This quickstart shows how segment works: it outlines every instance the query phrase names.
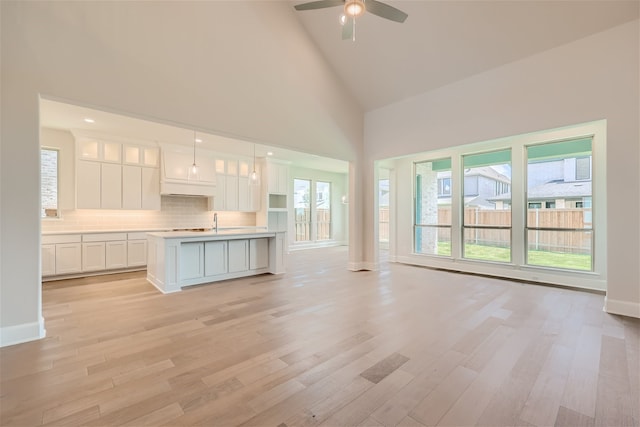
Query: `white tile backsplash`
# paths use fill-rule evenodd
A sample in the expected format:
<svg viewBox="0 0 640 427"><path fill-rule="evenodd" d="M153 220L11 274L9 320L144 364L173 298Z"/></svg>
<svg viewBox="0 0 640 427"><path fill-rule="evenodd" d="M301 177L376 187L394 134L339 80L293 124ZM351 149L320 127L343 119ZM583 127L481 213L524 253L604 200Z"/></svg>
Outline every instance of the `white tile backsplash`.
<svg viewBox="0 0 640 427"><path fill-rule="evenodd" d="M161 196L161 211L127 210L106 210L92 209L62 210L60 219L42 219L42 232L100 230L164 229L183 228L204 228L211 227L214 211L208 211L208 199L200 197L172 196ZM218 213L218 227L243 226L256 226L256 213L234 212L226 212L222 211Z"/></svg>

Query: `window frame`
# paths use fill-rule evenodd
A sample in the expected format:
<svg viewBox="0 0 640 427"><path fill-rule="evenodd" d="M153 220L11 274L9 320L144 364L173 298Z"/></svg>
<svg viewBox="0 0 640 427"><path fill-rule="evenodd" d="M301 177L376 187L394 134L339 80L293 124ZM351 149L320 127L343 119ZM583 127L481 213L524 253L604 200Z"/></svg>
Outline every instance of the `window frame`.
<svg viewBox="0 0 640 427"><path fill-rule="evenodd" d="M312 180L312 186L315 187L316 203L314 209L314 213L312 217L312 223L314 222L315 217L315 225L311 224L313 229L315 230L313 242L324 242L333 240L333 216L332 189L333 185L330 181L318 180ZM318 183L327 184L329 191L328 204L329 202L329 220L328 224L329 230L329 237L325 239L320 239L318 236L318 226L317 205L318 201L317 197L319 193L318 192Z"/></svg>
<svg viewBox="0 0 640 427"><path fill-rule="evenodd" d="M413 213L413 240L412 245L414 253L418 253L422 255L448 258L452 258L451 251L448 255L440 254L433 254L418 252L416 252L417 244L417 236L418 230L423 228L448 229L451 242L453 245L453 236L452 232L453 228L453 219L450 224L428 224L418 223L417 214L418 189L417 182L417 170L418 164L425 163L434 163L444 161L452 162L452 157L440 157L442 158L427 159L419 161L413 162L413 178L414 188L413 197L414 203L412 211ZM450 189L452 190L452 186L455 180L453 178L453 167L447 170L452 174L447 178L440 179L436 178L437 193L436 194L436 202L441 197L440 192L440 181L445 179L449 180Z"/></svg>
<svg viewBox="0 0 640 427"><path fill-rule="evenodd" d="M513 249L513 214L512 201L509 202L510 222L511 225L497 225L493 226L477 224L473 225L466 225L464 216L465 203L464 199L467 195L463 179L463 186L460 198L462 208L462 212L460 224L461 234L461 259L467 260L503 264L511 264L514 256ZM509 260L505 261L489 260L469 257L465 256L465 230L484 230L509 231ZM513 165L513 151L509 148L503 149L480 151L461 154L461 168L460 172L464 179L464 174L466 171L464 160L465 156L486 155L503 151L509 151L510 157L509 165ZM473 175L476 179L476 191L475 196L480 196L480 175ZM499 181L495 181L494 185L496 189Z"/></svg>
<svg viewBox="0 0 640 427"><path fill-rule="evenodd" d="M397 185L401 188L406 185L412 187L411 198L397 200L399 216L405 215L413 220L410 227L398 228L398 253L395 257L401 262L429 267L492 275L520 280L548 283L578 288L605 290L607 281L607 208L606 173L607 120L603 119L594 121L500 138L481 142L455 146L419 153L395 159L399 180ZM593 213L588 213L593 226L592 271L563 269L526 264L525 234L527 207L526 202L526 171L527 167L526 146L579 138L592 138L592 198L589 202L583 201L583 207L593 207ZM510 264L489 262L462 258L461 218L463 209L460 202L462 191L461 181L464 177L461 164L462 155L496 150L511 148L512 152L511 208L512 212L512 259ZM461 178L452 182L452 255L450 259L426 254L415 253L415 178L414 163L446 157L452 157L452 175Z"/></svg>
<svg viewBox="0 0 640 427"><path fill-rule="evenodd" d="M62 150L58 147L42 146L40 148L40 159L42 159L42 152L45 151L49 151L56 152L56 216L47 216L44 209L43 204L42 179L42 160L40 162L40 212L41 210L40 219L43 220L56 220L61 219L60 198L60 188L61 190L60 181L61 177L60 164Z"/></svg>
<svg viewBox="0 0 640 427"><path fill-rule="evenodd" d="M578 228L548 227L533 227L528 224L528 218L526 210L525 212L524 235L525 244L524 246L525 256L524 260L527 267L542 268L561 271L595 273L595 232L592 220L590 223L592 226L579 229ZM546 232L591 232L590 253L591 257L589 270L572 269L553 266L546 266L529 263L529 234L531 231ZM595 135L590 135L592 139L591 144L591 153L588 157L583 155L575 158L575 166L574 174L575 182L591 181L592 185L592 194L586 199L591 199L591 203L587 203L591 209L589 215L593 215L594 210L593 203L595 183L594 178L595 175L593 170L595 153L594 146ZM585 138L585 136L571 138L562 138L551 141L546 141L525 145L523 152L526 165L524 169L524 188L527 188L529 179L528 168L529 163L528 154L528 148L550 144L568 142ZM578 179L578 159L588 159L589 163L589 178L585 179ZM556 200L551 201L543 201L544 205L544 209L556 209ZM576 208L585 208L584 197L583 201L575 202ZM525 205L529 206L528 196L525 189ZM563 160L574 158L570 156L562 159ZM584 215L588 214L585 210Z"/></svg>

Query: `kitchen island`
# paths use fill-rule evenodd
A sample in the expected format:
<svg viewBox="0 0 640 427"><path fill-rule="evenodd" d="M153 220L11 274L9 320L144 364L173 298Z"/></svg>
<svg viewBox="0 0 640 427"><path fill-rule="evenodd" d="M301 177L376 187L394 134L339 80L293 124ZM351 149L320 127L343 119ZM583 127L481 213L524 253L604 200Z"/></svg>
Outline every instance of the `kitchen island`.
<svg viewBox="0 0 640 427"><path fill-rule="evenodd" d="M230 230L190 230L147 233L148 252L147 267L147 280L164 293L170 293L180 291L182 287L266 273L279 274L285 273L286 233L258 230L232 229Z"/></svg>

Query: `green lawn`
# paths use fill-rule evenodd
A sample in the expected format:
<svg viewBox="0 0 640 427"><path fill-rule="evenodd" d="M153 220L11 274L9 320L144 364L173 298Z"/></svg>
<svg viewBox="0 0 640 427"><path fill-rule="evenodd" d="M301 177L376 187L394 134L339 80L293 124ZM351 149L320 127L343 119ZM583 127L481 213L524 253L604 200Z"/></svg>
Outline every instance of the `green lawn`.
<svg viewBox="0 0 640 427"><path fill-rule="evenodd" d="M591 270L591 256L584 254L558 253L558 252L530 250L528 254L529 259L527 264L531 265L589 271ZM470 244L465 244L465 258L501 262L510 262L510 249L499 247ZM438 255L447 256L451 256L451 247L450 242L438 242Z"/></svg>

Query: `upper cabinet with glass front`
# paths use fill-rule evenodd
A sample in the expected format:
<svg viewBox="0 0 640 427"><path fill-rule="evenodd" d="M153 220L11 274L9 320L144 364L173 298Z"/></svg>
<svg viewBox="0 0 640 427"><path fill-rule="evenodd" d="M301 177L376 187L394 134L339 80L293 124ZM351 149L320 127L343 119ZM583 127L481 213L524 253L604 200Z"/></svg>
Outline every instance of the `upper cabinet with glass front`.
<svg viewBox="0 0 640 427"><path fill-rule="evenodd" d="M150 167L159 167L159 149L156 147L152 147L125 143L123 146L123 164Z"/></svg>
<svg viewBox="0 0 640 427"><path fill-rule="evenodd" d="M78 158L84 160L91 160L110 163L122 163L122 144L119 142L108 141L92 138L83 137L77 139Z"/></svg>

